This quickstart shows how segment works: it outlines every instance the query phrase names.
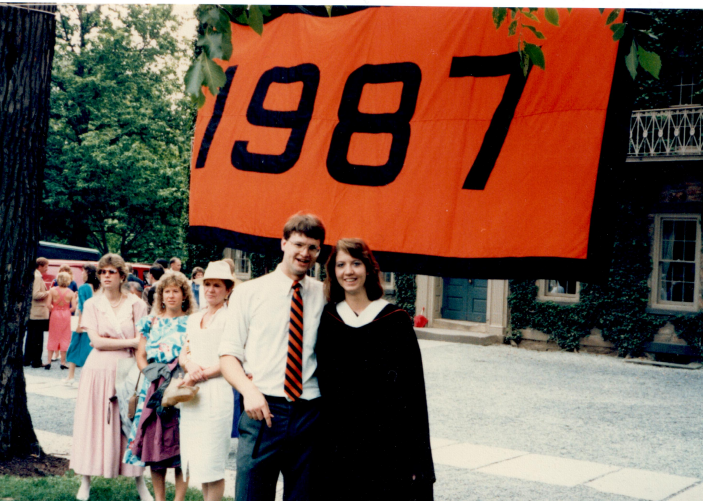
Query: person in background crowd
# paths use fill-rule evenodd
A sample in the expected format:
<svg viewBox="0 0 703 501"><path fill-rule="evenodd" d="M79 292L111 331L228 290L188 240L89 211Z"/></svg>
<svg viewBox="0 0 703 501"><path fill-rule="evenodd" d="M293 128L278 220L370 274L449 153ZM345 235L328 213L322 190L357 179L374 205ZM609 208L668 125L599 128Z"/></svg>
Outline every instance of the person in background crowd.
<svg viewBox="0 0 703 501"><path fill-rule="evenodd" d="M48 259L42 257L37 258L32 291L32 300L30 312L30 318L27 328L23 365L37 368L42 367L43 333L49 329L50 301L49 292L46 287L42 275L48 271L49 263Z"/></svg>
<svg viewBox="0 0 703 501"><path fill-rule="evenodd" d="M171 271L173 271L180 272L182 267L182 263L180 259L177 257L172 257L169 262L169 267Z"/></svg>
<svg viewBox="0 0 703 501"><path fill-rule="evenodd" d="M161 265L164 270L168 270L169 268L169 260L168 260L164 258L159 258L155 260L154 265Z"/></svg>
<svg viewBox="0 0 703 501"><path fill-rule="evenodd" d="M296 214L285 223L281 245L283 260L273 272L235 287L227 312L227 319L219 350L221 371L227 381L242 393L245 413L239 421L239 443L237 451L235 492L237 501L273 501L276 494L276 483L280 472L284 477L284 496L287 501L308 501L317 483L313 476L319 430L320 394L315 373L317 364L314 352L319 321L325 301L321 283L306 275L318 258L325 235L325 229L318 217L308 214ZM246 373L250 373L254 380L249 380Z"/></svg>
<svg viewBox="0 0 703 501"><path fill-rule="evenodd" d="M96 295L85 302L80 326L87 332L93 347L83 368L79 384L74 417L73 440L69 467L81 476L81 486L75 498L82 501L90 499L91 477L96 475L111 478L121 475L135 478L137 490L141 501L153 501L143 478L143 467L123 464L121 460L128 443L121 430L121 422L118 404L114 398L117 360L132 357L140 339L135 330L135 324L146 315L146 304L122 289L128 275L124 260L118 254L106 254L98 262L98 274L100 278L102 293Z"/></svg>
<svg viewBox="0 0 703 501"><path fill-rule="evenodd" d="M202 279L204 272L203 268L197 266L193 268L191 275L191 285L197 304L199 310L201 308L201 304L200 300L199 293L202 283Z"/></svg>
<svg viewBox="0 0 703 501"><path fill-rule="evenodd" d="M89 335L85 332L81 326L82 313L86 301L92 297L100 289L100 281L97 274L96 266L86 263L83 267L83 283L78 290L78 301L77 305L78 317L78 325L76 330L72 335L71 341L66 355L66 359L68 363L68 375L63 381L65 385L75 386L75 369L84 365L86 360L92 349L90 342Z"/></svg>
<svg viewBox="0 0 703 501"><path fill-rule="evenodd" d="M228 457L231 431L234 411L234 399L231 387L221 375L218 351L226 317L226 301L234 286L234 279L227 264L222 261L210 262L204 274L203 285L206 300L202 310L190 316L187 325L185 345L180 355L180 364L186 373L183 384L189 386L198 385L200 389L195 399L180 404L180 424L181 456L183 471L187 472L189 483L201 483L204 501L221 501L224 491L226 462Z"/></svg>
<svg viewBox="0 0 703 501"><path fill-rule="evenodd" d="M66 355L71 339L71 315L76 310L77 302L76 298L77 294L68 288L71 281L71 276L66 272L60 272L57 276L57 287L53 287L49 292L52 303L51 313L49 323L49 333L47 347L49 359L47 363L44 367L48 371L51 367L51 352L60 352L60 369L69 369L66 365Z"/></svg>
<svg viewBox="0 0 703 501"><path fill-rule="evenodd" d="M76 294L78 288L76 283L73 279L73 271L70 265L66 264L62 264L59 268L59 273L64 272L68 273L70 275L71 279L70 285L67 287ZM59 360L60 354L57 350L49 353L51 362ZM52 288L57 286L57 281L56 277L53 281L51 286Z"/></svg>
<svg viewBox="0 0 703 501"><path fill-rule="evenodd" d="M165 273L165 269L161 265L155 264L150 268L149 273L147 279L149 283L149 287L144 290L142 294L142 299L146 302L148 307L148 311L150 312L152 308L154 299L155 285L163 275Z"/></svg>
<svg viewBox="0 0 703 501"><path fill-rule="evenodd" d="M134 274L134 270L132 265L128 263L127 264L128 273L129 273L127 278L128 282L135 282L137 283L143 288L145 284L141 279Z"/></svg>
<svg viewBox="0 0 703 501"><path fill-rule="evenodd" d="M59 267L59 272L65 272L69 274L71 281L68 288L74 292L78 292L78 287L76 283L73 278L73 271L71 266L67 264L64 264ZM51 287L57 287L57 279L55 278L52 283Z"/></svg>
<svg viewBox="0 0 703 501"><path fill-rule="evenodd" d="M323 434L327 453L323 455L325 472L321 477L328 481L321 498L350 501L432 501L435 476L430 444L429 423L421 355L412 320L406 312L384 300L379 267L367 244L362 239L343 239L338 241L326 265L325 290L328 302L320 320L316 350L317 356L317 372L323 404ZM351 401L360 403L353 412L348 412ZM350 350L350 342L358 348ZM342 490L335 483L346 486Z"/></svg>
<svg viewBox="0 0 703 501"><path fill-rule="evenodd" d="M183 346L188 316L193 312L195 301L186 277L182 273L169 271L164 274L156 285L155 302L151 313L136 324L141 336L136 355L138 366L144 376L139 390L137 407L129 437L129 445L123 460L126 464L150 466L156 501L165 501L165 475L168 468L175 468L176 490L174 501L183 501L188 486L183 477L181 466L177 408L169 408L160 413L148 404L155 393L166 390L160 386L168 383L178 365L178 358Z"/></svg>
<svg viewBox="0 0 703 501"><path fill-rule="evenodd" d="M129 281L128 284L129 291L140 299L142 298L143 288L138 282L134 281Z"/></svg>

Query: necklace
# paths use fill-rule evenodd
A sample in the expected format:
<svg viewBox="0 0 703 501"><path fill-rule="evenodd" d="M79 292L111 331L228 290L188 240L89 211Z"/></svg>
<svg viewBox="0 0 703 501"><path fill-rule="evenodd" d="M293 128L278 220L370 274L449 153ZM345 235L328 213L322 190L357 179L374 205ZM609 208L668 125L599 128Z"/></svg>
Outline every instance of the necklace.
<svg viewBox="0 0 703 501"><path fill-rule="evenodd" d="M111 301L108 300L110 304L113 309L118 308L122 302L124 298L124 295L122 294L121 293L119 301L115 304Z"/></svg>

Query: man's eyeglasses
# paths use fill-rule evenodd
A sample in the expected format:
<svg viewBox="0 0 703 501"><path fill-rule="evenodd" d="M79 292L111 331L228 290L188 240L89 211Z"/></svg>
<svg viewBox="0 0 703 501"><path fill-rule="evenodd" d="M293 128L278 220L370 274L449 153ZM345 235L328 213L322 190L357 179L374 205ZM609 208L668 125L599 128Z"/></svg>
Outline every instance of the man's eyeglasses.
<svg viewBox="0 0 703 501"><path fill-rule="evenodd" d="M99 275L107 274L114 275L118 273L120 273L116 270L108 269L100 269L102 270L98 270L97 273Z"/></svg>
<svg viewBox="0 0 703 501"><path fill-rule="evenodd" d="M309 253L314 255L319 253L321 249L317 246L315 245L309 245L311 246L307 246L307 251L308 249ZM302 251L306 246L305 244L298 242L291 242L295 248L299 251Z"/></svg>

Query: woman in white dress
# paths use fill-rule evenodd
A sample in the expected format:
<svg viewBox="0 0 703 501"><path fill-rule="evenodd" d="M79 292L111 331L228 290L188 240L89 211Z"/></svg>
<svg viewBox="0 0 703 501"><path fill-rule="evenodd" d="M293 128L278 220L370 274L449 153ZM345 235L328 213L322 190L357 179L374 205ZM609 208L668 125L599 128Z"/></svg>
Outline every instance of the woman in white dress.
<svg viewBox="0 0 703 501"><path fill-rule="evenodd" d="M189 386L198 385L200 390L192 400L180 404L180 448L182 470L190 483L201 483L204 501L221 501L224 491L225 466L229 451L233 415L234 399L232 389L225 379L221 376L218 353L218 349L225 322L227 307L225 303L234 285L234 278L227 263L218 261L209 263L203 278L205 309L191 315L188 320L185 345L179 360L186 373L183 384Z"/></svg>

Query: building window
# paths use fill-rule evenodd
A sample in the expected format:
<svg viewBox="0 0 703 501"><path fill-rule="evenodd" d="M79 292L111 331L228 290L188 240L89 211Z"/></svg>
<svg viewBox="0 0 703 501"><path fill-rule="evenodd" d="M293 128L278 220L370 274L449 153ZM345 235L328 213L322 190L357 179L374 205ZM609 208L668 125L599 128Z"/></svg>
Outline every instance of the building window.
<svg viewBox="0 0 703 501"><path fill-rule="evenodd" d="M700 274L700 247L701 243L700 230L700 215L658 215L655 219L655 239L652 296L653 302L657 307L672 310L679 310L696 311L700 287L698 278Z"/></svg>
<svg viewBox="0 0 703 501"><path fill-rule="evenodd" d="M544 301L569 302L579 302L579 282L574 280L560 279L545 279L538 281L538 299Z"/></svg>
<svg viewBox="0 0 703 501"><path fill-rule="evenodd" d="M384 294L390 295L395 294L396 289L395 284L395 274L392 272L381 272L381 284L384 290Z"/></svg>

